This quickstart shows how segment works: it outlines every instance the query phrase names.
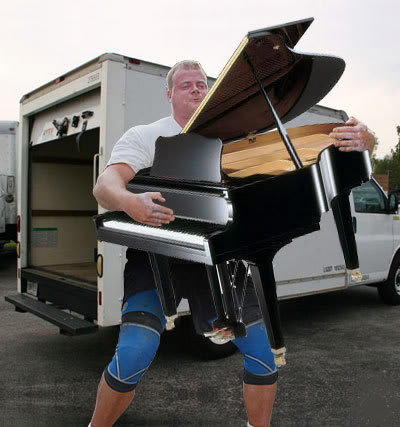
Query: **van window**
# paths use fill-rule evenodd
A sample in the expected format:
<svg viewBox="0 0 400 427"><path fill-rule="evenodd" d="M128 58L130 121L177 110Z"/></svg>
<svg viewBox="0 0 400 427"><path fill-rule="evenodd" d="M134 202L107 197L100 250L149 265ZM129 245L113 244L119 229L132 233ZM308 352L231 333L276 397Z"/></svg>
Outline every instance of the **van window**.
<svg viewBox="0 0 400 427"><path fill-rule="evenodd" d="M355 209L356 212L363 213L385 213L385 199L383 194L376 185L374 185L373 181L368 181L362 185L353 189L352 191Z"/></svg>

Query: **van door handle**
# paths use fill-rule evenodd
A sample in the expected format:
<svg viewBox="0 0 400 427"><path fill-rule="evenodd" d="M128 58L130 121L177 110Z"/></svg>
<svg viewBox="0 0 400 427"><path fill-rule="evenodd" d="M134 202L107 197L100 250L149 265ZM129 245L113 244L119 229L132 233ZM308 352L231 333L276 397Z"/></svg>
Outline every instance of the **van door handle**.
<svg viewBox="0 0 400 427"><path fill-rule="evenodd" d="M356 217L353 216L352 219L353 229L354 233L357 233L357 221Z"/></svg>
<svg viewBox="0 0 400 427"><path fill-rule="evenodd" d="M93 188L95 187L99 173L99 161L100 153L96 153L93 158Z"/></svg>

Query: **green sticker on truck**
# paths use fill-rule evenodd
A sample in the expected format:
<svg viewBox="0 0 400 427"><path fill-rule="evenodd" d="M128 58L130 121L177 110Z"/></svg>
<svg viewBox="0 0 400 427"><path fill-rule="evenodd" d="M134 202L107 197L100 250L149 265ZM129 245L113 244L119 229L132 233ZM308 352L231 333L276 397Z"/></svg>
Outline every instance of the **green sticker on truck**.
<svg viewBox="0 0 400 427"><path fill-rule="evenodd" d="M48 248L57 247L58 237L58 228L32 228L32 247L39 248Z"/></svg>

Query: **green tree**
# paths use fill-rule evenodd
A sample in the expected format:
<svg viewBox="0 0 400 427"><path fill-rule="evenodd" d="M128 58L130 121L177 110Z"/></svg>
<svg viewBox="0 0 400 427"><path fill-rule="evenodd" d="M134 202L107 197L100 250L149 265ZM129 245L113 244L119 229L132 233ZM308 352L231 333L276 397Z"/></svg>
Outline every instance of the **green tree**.
<svg viewBox="0 0 400 427"><path fill-rule="evenodd" d="M400 164L400 126L398 126L396 127L398 142L395 147L395 148L391 150L392 158L392 159L398 161Z"/></svg>
<svg viewBox="0 0 400 427"><path fill-rule="evenodd" d="M371 158L372 164L375 164L376 159L377 161L376 154L379 144L379 138L375 136L375 144L373 149Z"/></svg>
<svg viewBox="0 0 400 427"><path fill-rule="evenodd" d="M373 172L377 174L389 174L389 191L400 189L400 126L397 126L396 129L398 142L392 150L390 155L386 155L383 159L374 159L374 163Z"/></svg>

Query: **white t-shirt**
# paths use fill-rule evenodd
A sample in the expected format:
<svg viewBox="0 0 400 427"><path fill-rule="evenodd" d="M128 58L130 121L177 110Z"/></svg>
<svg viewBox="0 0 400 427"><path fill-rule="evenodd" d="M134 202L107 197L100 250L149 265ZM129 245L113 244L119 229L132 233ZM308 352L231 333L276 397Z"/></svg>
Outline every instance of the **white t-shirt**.
<svg viewBox="0 0 400 427"><path fill-rule="evenodd" d="M155 146L155 142L159 136L167 137L179 134L182 129L172 116L169 116L147 125L136 126L129 129L120 139L113 148L110 159L107 164L107 166L118 163L123 163L129 165L135 173L144 168L151 167L154 160Z"/></svg>

